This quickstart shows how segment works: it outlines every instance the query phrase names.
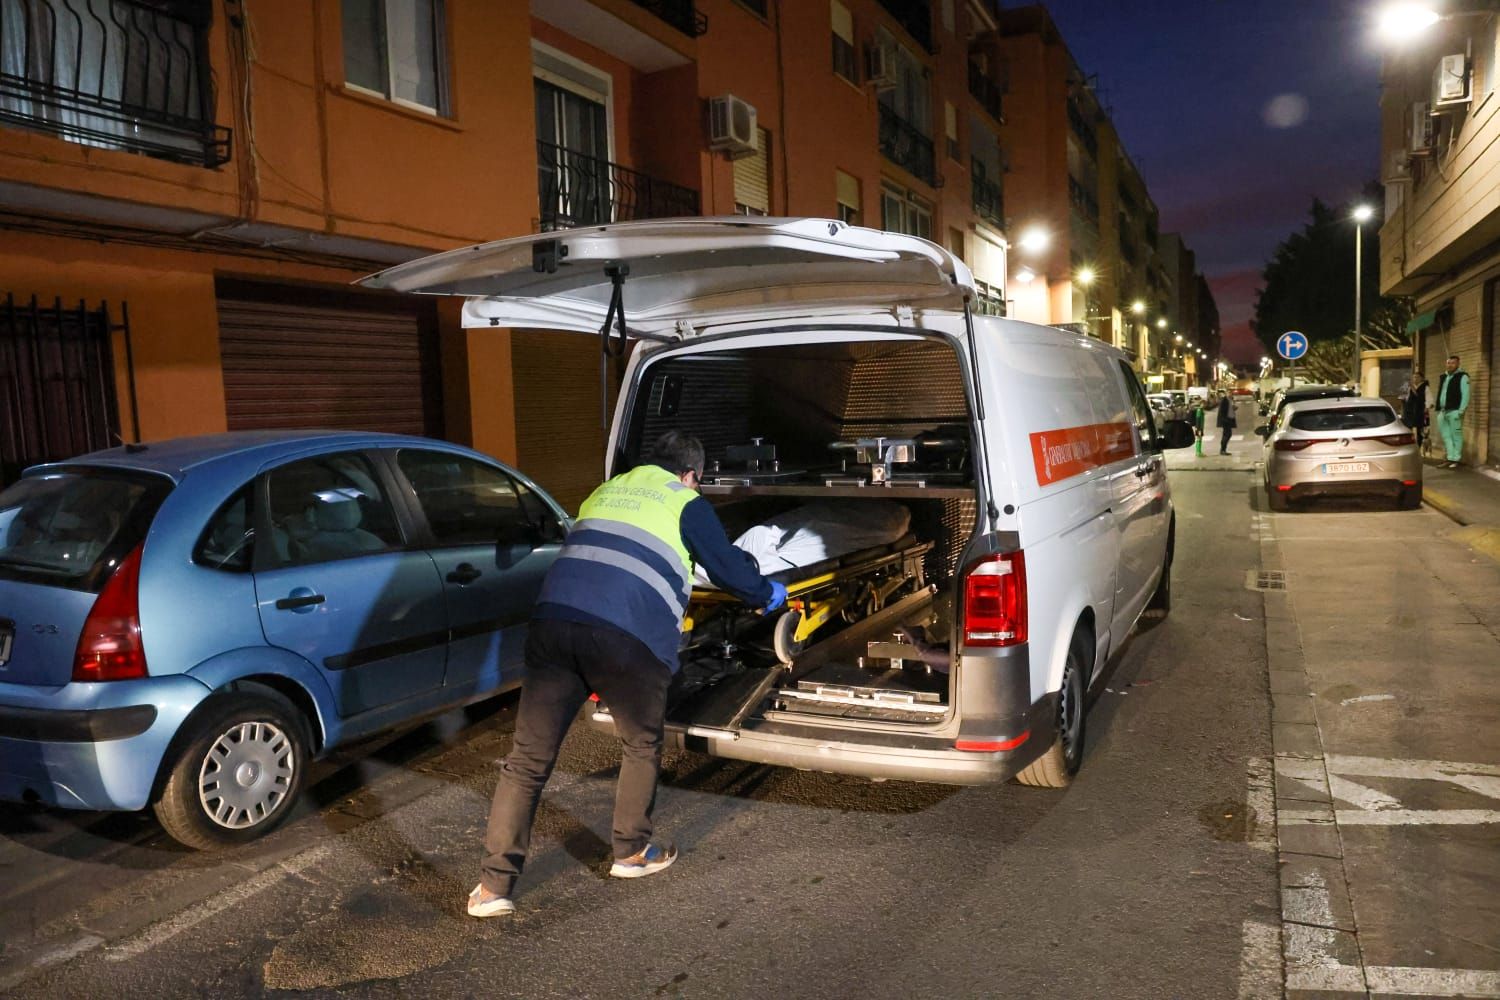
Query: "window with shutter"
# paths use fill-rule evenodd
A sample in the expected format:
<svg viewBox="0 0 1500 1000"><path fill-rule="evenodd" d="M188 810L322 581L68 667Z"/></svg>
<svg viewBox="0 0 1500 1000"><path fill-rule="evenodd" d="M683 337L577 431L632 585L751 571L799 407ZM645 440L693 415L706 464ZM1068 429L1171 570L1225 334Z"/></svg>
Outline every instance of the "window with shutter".
<svg viewBox="0 0 1500 1000"><path fill-rule="evenodd" d="M832 64L834 73L857 84L859 79L853 22L849 9L837 0L830 0L832 28Z"/></svg>
<svg viewBox="0 0 1500 1000"><path fill-rule="evenodd" d="M770 134L765 128L758 128L759 149L752 155L734 160L734 187L737 214L765 216L770 214Z"/></svg>
<svg viewBox="0 0 1500 1000"><path fill-rule="evenodd" d="M860 183L858 179L842 171L836 171L836 198L838 218L849 225L860 225L861 201Z"/></svg>

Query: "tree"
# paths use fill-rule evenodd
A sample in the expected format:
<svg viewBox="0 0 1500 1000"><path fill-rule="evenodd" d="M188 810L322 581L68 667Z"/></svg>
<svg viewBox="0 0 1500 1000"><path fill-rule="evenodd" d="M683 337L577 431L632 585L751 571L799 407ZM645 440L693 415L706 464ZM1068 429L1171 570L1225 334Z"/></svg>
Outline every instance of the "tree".
<svg viewBox="0 0 1500 1000"><path fill-rule="evenodd" d="M1262 272L1263 286L1257 300L1251 328L1272 355L1278 338L1288 330L1297 330L1309 337L1310 349L1303 362L1313 377L1336 381L1349 380L1354 319L1353 290L1355 226L1351 219L1353 204L1333 208L1315 197L1310 208L1308 224L1282 241ZM1369 349L1409 346L1410 340L1404 326L1412 313L1409 302L1379 295L1379 238L1380 214L1364 225L1362 255L1362 307L1363 345ZM1380 185L1367 185L1362 202L1378 207L1382 202Z"/></svg>

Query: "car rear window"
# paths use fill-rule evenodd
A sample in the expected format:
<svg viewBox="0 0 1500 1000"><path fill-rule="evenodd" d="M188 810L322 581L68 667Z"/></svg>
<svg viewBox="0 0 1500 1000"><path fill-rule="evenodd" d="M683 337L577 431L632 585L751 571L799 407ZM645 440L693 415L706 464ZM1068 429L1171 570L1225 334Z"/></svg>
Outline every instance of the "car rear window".
<svg viewBox="0 0 1500 1000"><path fill-rule="evenodd" d="M98 469L65 469L26 477L0 492L0 577L87 591L97 591L118 561L143 540L153 517L172 485L168 479L150 474Z"/></svg>
<svg viewBox="0 0 1500 1000"><path fill-rule="evenodd" d="M1387 406L1366 405L1357 407L1325 409L1293 413L1290 422L1291 429L1319 432L1361 430L1382 427L1394 421L1394 412Z"/></svg>

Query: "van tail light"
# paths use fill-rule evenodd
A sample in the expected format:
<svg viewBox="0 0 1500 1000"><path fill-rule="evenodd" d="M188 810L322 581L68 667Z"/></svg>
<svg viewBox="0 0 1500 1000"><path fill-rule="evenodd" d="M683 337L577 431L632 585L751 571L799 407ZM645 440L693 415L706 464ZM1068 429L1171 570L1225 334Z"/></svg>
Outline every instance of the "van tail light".
<svg viewBox="0 0 1500 1000"><path fill-rule="evenodd" d="M1026 643L1028 636L1027 588L1024 555L1019 551L986 557L970 567L964 579L964 602L963 641L967 646L1000 647Z"/></svg>
<svg viewBox="0 0 1500 1000"><path fill-rule="evenodd" d="M104 585L86 619L76 650L72 678L76 682L110 681L143 678L148 674L141 634L138 594L142 548L138 546L120 562Z"/></svg>
<svg viewBox="0 0 1500 1000"><path fill-rule="evenodd" d="M1313 445L1333 443L1335 439L1282 439L1275 442L1274 449L1278 451L1301 451Z"/></svg>
<svg viewBox="0 0 1500 1000"><path fill-rule="evenodd" d="M1399 446L1412 445L1416 443L1415 433L1408 432L1400 434L1381 436L1376 439L1382 443L1391 446Z"/></svg>

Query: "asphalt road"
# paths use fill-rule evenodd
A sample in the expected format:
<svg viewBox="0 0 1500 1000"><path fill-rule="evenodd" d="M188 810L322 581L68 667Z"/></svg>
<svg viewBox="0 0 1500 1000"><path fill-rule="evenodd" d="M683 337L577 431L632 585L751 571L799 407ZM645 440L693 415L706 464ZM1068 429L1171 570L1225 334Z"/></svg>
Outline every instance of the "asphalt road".
<svg viewBox="0 0 1500 1000"><path fill-rule="evenodd" d="M615 756L608 739L575 730L544 802L516 918L476 922L462 914L463 897L476 880L479 843L496 761L508 747L513 698L502 698L479 713L457 713L329 771L296 821L255 848L203 856L177 850L146 817L81 815L0 807L0 993L19 997L256 995L272 991L313 995L460 997L810 996L1219 997L1280 995L1275 831L1265 790L1271 742L1262 595L1245 587L1258 558L1250 472L1227 466L1172 474L1179 517L1175 607L1167 622L1136 636L1093 689L1084 768L1065 793L1012 786L967 789L863 780L720 761L682 752L668 756L657 811L659 831L684 849L672 871L633 883L605 877Z"/></svg>

